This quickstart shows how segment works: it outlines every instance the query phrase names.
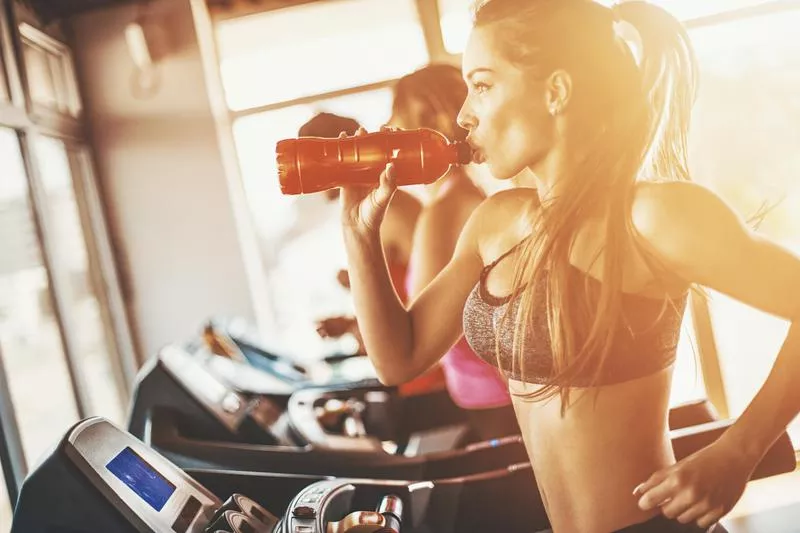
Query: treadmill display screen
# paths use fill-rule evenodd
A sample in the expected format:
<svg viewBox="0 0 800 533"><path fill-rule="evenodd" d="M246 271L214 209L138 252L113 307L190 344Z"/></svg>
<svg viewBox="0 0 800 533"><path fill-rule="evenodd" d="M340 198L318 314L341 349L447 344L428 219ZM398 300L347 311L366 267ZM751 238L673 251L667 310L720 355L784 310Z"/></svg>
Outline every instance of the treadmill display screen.
<svg viewBox="0 0 800 533"><path fill-rule="evenodd" d="M156 511L161 511L176 489L175 485L166 479L151 466L145 460L129 447L127 447L109 462L106 468L131 489Z"/></svg>

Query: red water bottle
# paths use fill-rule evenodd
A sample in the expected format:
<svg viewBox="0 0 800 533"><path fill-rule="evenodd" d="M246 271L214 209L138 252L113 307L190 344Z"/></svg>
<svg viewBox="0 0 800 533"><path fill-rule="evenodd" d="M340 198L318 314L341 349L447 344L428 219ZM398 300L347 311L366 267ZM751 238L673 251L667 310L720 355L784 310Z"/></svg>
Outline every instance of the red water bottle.
<svg viewBox="0 0 800 533"><path fill-rule="evenodd" d="M439 132L425 128L412 130L384 131L349 137L333 138L304 137L278 141L276 149L278 174L282 193L289 195L313 193L349 184L377 185L380 174L389 162L394 162L397 185L429 184L445 175L451 165L463 165L471 162L472 154L470 147L464 142L451 142Z"/></svg>

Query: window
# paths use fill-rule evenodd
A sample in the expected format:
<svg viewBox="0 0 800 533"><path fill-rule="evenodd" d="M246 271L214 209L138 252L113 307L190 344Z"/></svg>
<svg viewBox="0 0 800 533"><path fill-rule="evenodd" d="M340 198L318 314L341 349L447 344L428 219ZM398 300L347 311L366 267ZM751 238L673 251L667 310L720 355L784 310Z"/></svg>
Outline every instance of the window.
<svg viewBox="0 0 800 533"><path fill-rule="evenodd" d="M33 148L42 185L46 225L53 248L52 252L55 260L51 262L55 275L62 276L66 303L66 313L62 318L75 343L73 348L83 377L81 384L86 390L90 401L89 412L93 415L101 415L120 424L123 420L123 408L117 388L117 382L111 368L111 356L100 304L93 288L87 245L74 188L67 148L61 140L38 136L33 139Z"/></svg>
<svg viewBox="0 0 800 533"><path fill-rule="evenodd" d="M273 333L287 342L286 348L304 358L335 348L336 344L318 339L314 329L315 320L329 314L351 311L349 294L336 285L336 272L346 264L339 222L338 202L328 202L323 195L285 196L280 193L275 162L275 144L279 139L295 137L301 125L318 112L325 111L355 118L368 130L375 130L389 119L392 95L391 89L380 89L321 101L310 104L293 106L240 118L234 124L234 134L246 193L261 241L262 255L268 279L274 312L278 319Z"/></svg>
<svg viewBox="0 0 800 533"><path fill-rule="evenodd" d="M221 74L229 107L236 111L398 78L428 62L429 58L414 3L410 0L339 0L335 2L319 2L298 7L278 10L222 22L216 25Z"/></svg>
<svg viewBox="0 0 800 533"><path fill-rule="evenodd" d="M68 47L34 27L45 26L25 2L4 3L20 23L9 24L8 13L0 13L0 251L0 403L3 407L3 437L10 460L0 476L0 532L11 529L13 505L27 468L34 466L81 416L102 415L119 424L124 422L122 366L133 369L132 349L127 349L128 360L122 360L115 348L131 345L128 329L105 327L127 319L108 301L112 289L117 291L116 278L93 276L98 264L107 269L99 250L109 248L107 233L87 230L98 226L90 204L88 158L81 151L85 144L80 101L72 55ZM40 136L46 134L70 139L67 143ZM60 35L64 33L57 23L47 28Z"/></svg>
<svg viewBox="0 0 800 533"><path fill-rule="evenodd" d="M23 49L28 81L32 100L39 104L50 107L57 107L57 103L55 81L53 78L48 59L48 54L42 49L34 45L27 43L23 43Z"/></svg>
<svg viewBox="0 0 800 533"><path fill-rule="evenodd" d="M57 112L75 117L79 116L81 108L71 53L67 47L43 33L24 23L20 25L25 69L31 99L35 104Z"/></svg>
<svg viewBox="0 0 800 533"><path fill-rule="evenodd" d="M471 26L471 10L474 0L438 0L439 4L441 30L446 50L453 54L461 54L465 47ZM664 8L681 20L688 20L764 3L768 0L650 0L650 2ZM609 5L629 0L598 0L600 4Z"/></svg>
<svg viewBox="0 0 800 533"><path fill-rule="evenodd" d="M0 248L4 251L0 256L0 343L27 462L31 464L58 439L79 419L58 326L53 307L51 289L39 246L32 210L29 200L27 180L17 136L13 130L0 128L0 159L3 163L3 178L0 182Z"/></svg>
<svg viewBox="0 0 800 533"><path fill-rule="evenodd" d="M691 160L695 179L717 191L745 218L751 217L765 204L772 206L759 228L763 233L800 254L800 151L800 44L795 34L800 21L800 9L772 15L763 16L692 30L691 34L701 67L700 96L695 108L691 137ZM724 383L732 416L739 416L766 378L788 328L787 322L763 313L716 293L712 293L710 305ZM796 446L800 448L800 420L796 420L790 429Z"/></svg>
<svg viewBox="0 0 800 533"><path fill-rule="evenodd" d="M465 48L472 25L471 14L472 7L474 3L472 0L438 0L439 4L441 30L445 48L450 54L461 54Z"/></svg>

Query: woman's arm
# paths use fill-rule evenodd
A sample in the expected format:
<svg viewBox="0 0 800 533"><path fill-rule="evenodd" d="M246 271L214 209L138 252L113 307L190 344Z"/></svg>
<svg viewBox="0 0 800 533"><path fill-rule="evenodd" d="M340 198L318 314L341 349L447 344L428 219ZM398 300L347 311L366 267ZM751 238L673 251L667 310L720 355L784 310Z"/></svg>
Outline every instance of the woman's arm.
<svg viewBox="0 0 800 533"><path fill-rule="evenodd" d="M793 321L790 330L769 377L749 407L727 433L725 438L736 438L748 453L760 458L800 411L800 289L800 258L794 253L751 231L726 203L710 191L700 186L687 183L662 184L639 198L639 216L634 212L634 223L649 245L672 270L684 279L713 289L770 314Z"/></svg>
<svg viewBox="0 0 800 533"><path fill-rule="evenodd" d="M693 474L723 463L715 460L727 454L729 472L735 471L734 465L742 466L741 472L754 467L800 410L800 258L790 251L750 231L732 209L713 193L700 186L688 183L647 184L641 187L634 202L633 219L645 245L672 270L684 279L713 289L763 311L793 321L768 378L743 414L715 445L716 457L705 454L665 472L656 473L643 487L640 505L650 509L668 498L674 502L664 507L666 514L692 521L704 516L703 526L728 511L739 497L750 472L746 472L745 479L729 479L719 473L710 474L707 480ZM719 487L709 488L711 483L720 483ZM689 501L694 501L694 512L690 508Z"/></svg>
<svg viewBox="0 0 800 533"><path fill-rule="evenodd" d="M478 247L477 221L488 208L486 202L473 213L460 236L451 260L406 310L393 290L377 232L367 233L345 227L345 241L348 254L351 287L360 329L366 348L380 380L389 385L404 383L424 372L440 359L463 333L462 318L464 304L470 292L479 279L482 263Z"/></svg>
<svg viewBox="0 0 800 533"><path fill-rule="evenodd" d="M420 216L415 230L411 258L411 270L413 274L411 281L409 298L413 299L443 270L453 256L462 229L472 213L481 202L480 196L476 194L466 198L452 197L436 201L425 209Z"/></svg>

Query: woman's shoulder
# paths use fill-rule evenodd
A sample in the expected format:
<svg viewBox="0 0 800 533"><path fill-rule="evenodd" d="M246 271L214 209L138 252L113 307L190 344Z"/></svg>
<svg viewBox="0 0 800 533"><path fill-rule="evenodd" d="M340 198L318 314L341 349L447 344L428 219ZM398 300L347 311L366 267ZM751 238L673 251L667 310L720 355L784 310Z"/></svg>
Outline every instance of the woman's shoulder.
<svg viewBox="0 0 800 533"><path fill-rule="evenodd" d="M671 233L677 230L691 231L695 225L712 219L723 211L729 211L730 207L715 193L703 185L687 181L651 181L637 184L631 203L631 219L634 227L643 238L656 238L666 232Z"/></svg>
<svg viewBox="0 0 800 533"><path fill-rule="evenodd" d="M716 241L727 241L746 228L744 221L721 197L706 187L692 182L664 182L639 183L634 192L631 207L631 220L637 243L670 270L687 280L693 279L687 265L691 265Z"/></svg>

